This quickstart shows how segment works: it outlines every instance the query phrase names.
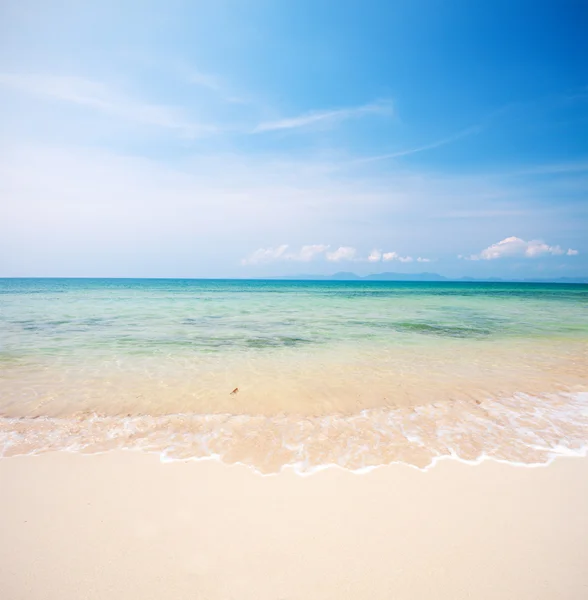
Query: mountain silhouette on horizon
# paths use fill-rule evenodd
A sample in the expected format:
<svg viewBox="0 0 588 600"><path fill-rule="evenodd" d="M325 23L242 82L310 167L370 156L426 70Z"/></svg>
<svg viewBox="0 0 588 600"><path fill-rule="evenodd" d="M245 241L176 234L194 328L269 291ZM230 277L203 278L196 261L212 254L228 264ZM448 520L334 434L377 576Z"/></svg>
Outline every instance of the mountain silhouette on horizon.
<svg viewBox="0 0 588 600"><path fill-rule="evenodd" d="M535 278L500 278L496 277L480 278L475 278L468 276L454 278L446 277L440 274L427 272L419 273L406 273L386 272L361 276L351 272L337 272L330 275L302 274L289 276L277 276L269 277L266 279L296 280L309 280L313 281L317 280L330 281L426 281L433 282L437 281L458 282L518 282L541 283L571 283L588 284L588 276L584 277Z"/></svg>

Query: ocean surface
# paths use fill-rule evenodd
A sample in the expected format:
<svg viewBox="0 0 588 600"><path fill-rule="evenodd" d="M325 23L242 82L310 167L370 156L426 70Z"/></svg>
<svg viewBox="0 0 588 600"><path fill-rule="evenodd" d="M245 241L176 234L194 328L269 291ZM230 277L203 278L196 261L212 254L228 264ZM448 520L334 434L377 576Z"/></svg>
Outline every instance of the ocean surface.
<svg viewBox="0 0 588 600"><path fill-rule="evenodd" d="M118 447L157 452L167 459L217 457L228 463L242 462L268 474L289 465L304 473L333 463L356 471L397 461L425 468L441 457L450 456L473 461L487 457L527 464L545 463L558 454L582 454L588 445L588 285L427 282L61 279L0 279L0 452L5 456L63 449L92 453Z"/></svg>

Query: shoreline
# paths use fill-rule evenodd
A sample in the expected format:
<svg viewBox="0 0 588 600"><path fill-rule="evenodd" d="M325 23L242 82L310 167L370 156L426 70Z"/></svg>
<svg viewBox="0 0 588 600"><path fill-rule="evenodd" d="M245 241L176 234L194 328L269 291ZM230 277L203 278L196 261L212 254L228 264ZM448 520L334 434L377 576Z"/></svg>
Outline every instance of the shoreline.
<svg viewBox="0 0 588 600"><path fill-rule="evenodd" d="M243 464L262 474L279 473L286 467L300 473L313 473L334 464L351 471L369 471L384 465L407 464L426 470L442 459L452 458L470 464L478 464L488 459L510 464L538 465L549 464L556 456L586 456L588 449L588 391L547 395L537 397L521 394L498 401L437 403L410 409L370 409L351 416L309 417L294 415L277 416L226 414L197 415L183 414L158 416L142 415L115 416L81 415L63 418L45 417L0 418L0 457L24 456L62 450L93 454L104 451L129 450L158 454L163 461L216 459L226 465Z"/></svg>
<svg viewBox="0 0 588 600"><path fill-rule="evenodd" d="M588 444L576 452L568 448L562 447L545 462L534 462L528 463L493 457L488 455L484 455L472 460L462 458L456 455L451 454L434 457L430 464L421 466L408 462L396 461L357 468L351 468L335 463L329 463L315 466L309 469L301 470L294 464L285 464L276 472L264 472L259 470L253 465L238 461L230 463L225 462L221 456L217 455L177 458L171 458L161 451L126 448L109 449L87 452L83 450L74 450L66 448L6 456L0 456L0 462L14 459L35 458L49 455L64 454L89 457L109 455L115 453L144 455L157 458L160 464L204 463L217 464L224 468L244 468L257 477L276 477L288 473L292 474L297 477L308 478L325 471L333 470L360 476L366 475L380 469L385 469L391 467L406 467L424 473L428 473L442 463L457 463L470 467L474 467L487 463L517 468L531 469L546 468L562 459L581 459L588 458Z"/></svg>
<svg viewBox="0 0 588 600"><path fill-rule="evenodd" d="M114 451L91 455L63 452L0 459L0 526L4 534L0 546L0 591L11 600L64 600L141 597L181 600L234 598L263 600L388 598L490 599L577 600L588 592L588 515L584 507L588 491L588 458L557 460L544 469L524 469L487 460L475 466L449 459L441 461L425 472L407 465L386 465L361 475L330 467L305 478L289 469L271 477L259 476L246 466L227 466L213 460L161 462L156 455L132 451Z"/></svg>

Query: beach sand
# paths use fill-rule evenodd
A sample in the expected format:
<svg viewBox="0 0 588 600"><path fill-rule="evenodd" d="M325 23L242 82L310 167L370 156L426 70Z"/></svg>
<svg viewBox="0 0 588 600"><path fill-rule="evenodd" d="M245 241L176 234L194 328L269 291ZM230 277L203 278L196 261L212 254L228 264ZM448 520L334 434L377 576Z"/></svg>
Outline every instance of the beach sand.
<svg viewBox="0 0 588 600"><path fill-rule="evenodd" d="M187 599L291 600L296 599L452 599L580 600L588 596L588 458L561 458L547 467L527 468L489 462L473 466L451 460L440 461L426 473L405 465L389 465L361 475L333 468L303 478L290 471L263 477L242 466L227 467L214 461L161 463L155 455L119 451L98 455L59 453L0 459L0 597L6 600Z"/></svg>

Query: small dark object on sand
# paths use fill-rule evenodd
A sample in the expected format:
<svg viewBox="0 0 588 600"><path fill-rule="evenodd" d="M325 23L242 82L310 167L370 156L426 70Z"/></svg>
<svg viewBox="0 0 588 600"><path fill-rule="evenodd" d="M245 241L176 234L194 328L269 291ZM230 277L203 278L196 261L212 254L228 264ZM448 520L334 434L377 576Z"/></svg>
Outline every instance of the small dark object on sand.
<svg viewBox="0 0 588 600"><path fill-rule="evenodd" d="M239 388L238 387L236 388L229 394L234 395L239 392Z"/></svg>

